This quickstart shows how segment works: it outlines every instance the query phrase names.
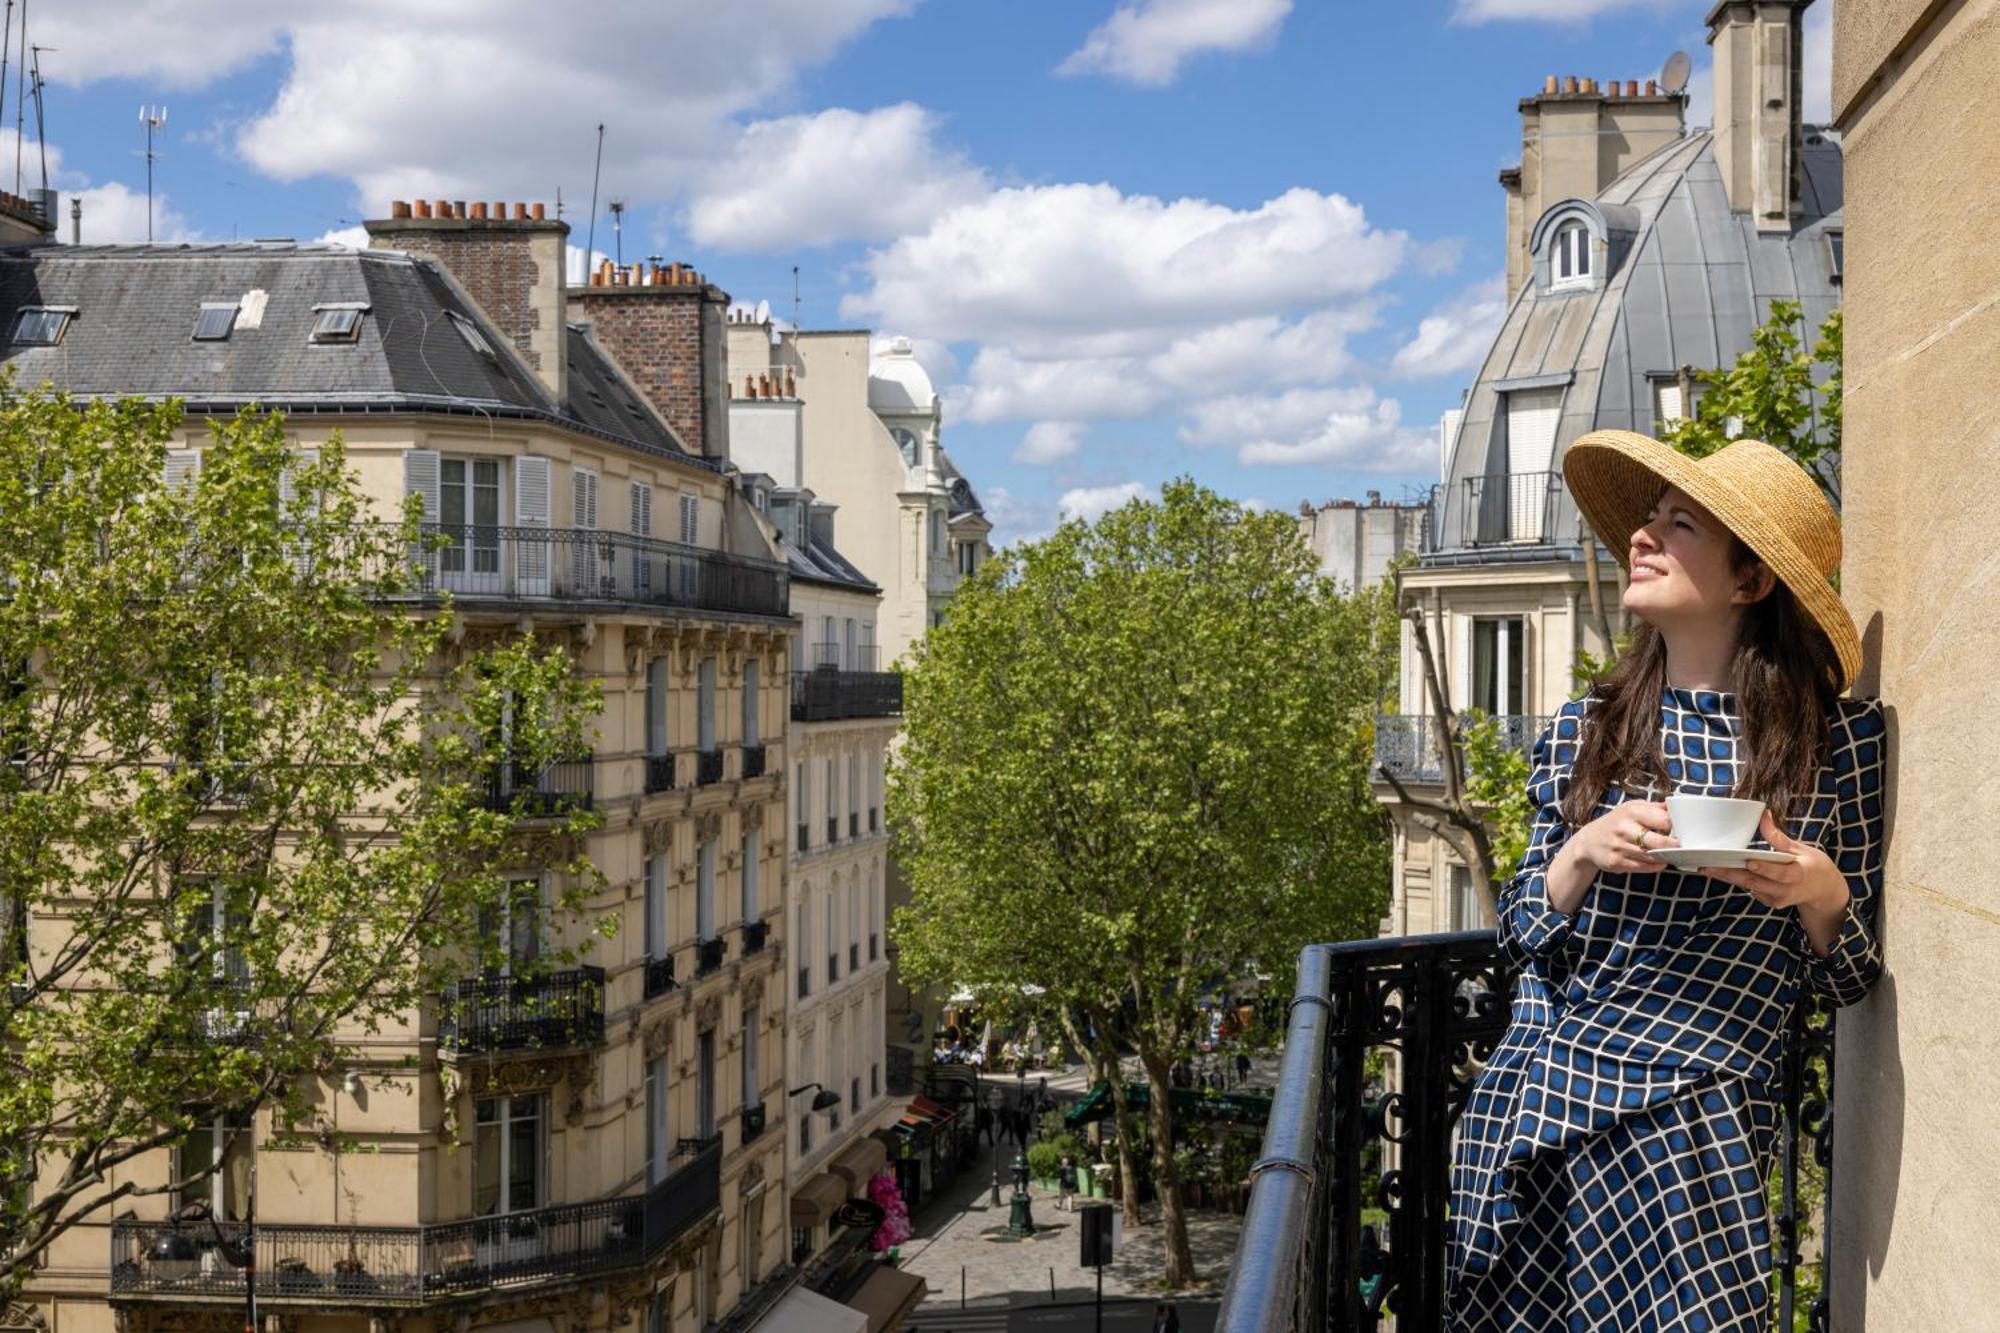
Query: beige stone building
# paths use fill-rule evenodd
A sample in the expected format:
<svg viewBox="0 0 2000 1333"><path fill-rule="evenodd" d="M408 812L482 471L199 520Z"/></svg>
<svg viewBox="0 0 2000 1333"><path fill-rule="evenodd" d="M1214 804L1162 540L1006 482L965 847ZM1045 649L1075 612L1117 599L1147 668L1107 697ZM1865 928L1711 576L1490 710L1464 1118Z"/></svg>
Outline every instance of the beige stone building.
<svg viewBox="0 0 2000 1333"><path fill-rule="evenodd" d="M1733 363L1777 299L1799 302L1810 330L1841 302L1842 156L1836 140L1799 120L1799 5L1719 3L1709 16L1716 71L1713 130L1683 132L1683 99L1639 90L1637 84L1555 79L1522 104L1523 167L1502 173L1515 295L1462 410L1448 416L1440 482L1433 492L1417 563L1402 575L1406 608L1421 609L1452 707L1494 715L1517 746L1530 748L1555 710L1577 691L1571 672L1581 652L1600 659L1622 628L1617 563L1583 527L1560 474L1567 444L1592 429L1614 427L1650 433L1689 410L1694 371ZM1387 934L1482 928L1491 918L1467 868L1441 839L1399 819ZM1377 759L1418 796L1441 790L1440 745L1410 625L1404 627L1399 714L1378 719ZM1378 782L1377 794L1394 806L1391 786Z"/></svg>
<svg viewBox="0 0 2000 1333"><path fill-rule="evenodd" d="M2000 4L1844 0L1834 9L1833 108L1845 145L1855 260L1846 282L1843 592L1863 631L1867 662L1855 692L1884 699L1891 732L1885 889L1880 909L1887 973L1867 1000L1839 1014L1830 1277L1835 1330L1975 1329L1993 1326L2000 1297L2000 1253L1993 1244L2000 1176L1993 1105L2000 1095L1992 1012L2000 1002L2000 873L1978 832L2000 809L1992 779L2000 732L1991 698L1999 596L1989 574L2000 501L2000 428L1990 371L2000 347L2000 259L1984 221L2000 171Z"/></svg>
<svg viewBox="0 0 2000 1333"><path fill-rule="evenodd" d="M1397 558L1419 549L1427 506L1384 501L1380 493L1371 490L1362 502L1336 498L1318 506L1302 501L1298 515L1300 534L1324 574L1353 590L1366 590L1379 584Z"/></svg>
<svg viewBox="0 0 2000 1333"><path fill-rule="evenodd" d="M204 1195L223 1218L240 1218L255 1156L260 1303L284 1328L319 1329L697 1330L712 1327L786 1277L784 968L785 784L791 638L788 567L726 475L726 437L701 403L721 397L713 290L688 273L609 299L560 279L566 227L526 208L401 205L369 225L374 251L262 243L200 247L48 247L0 253L0 315L18 330L6 357L25 382L51 380L76 394L185 394L191 415L179 466L198 467L205 415L230 413L251 397L282 410L302 451L340 431L352 466L388 515L413 494L450 545L429 559L418 608L449 591L470 642L527 628L601 686L605 707L589 758L511 778L538 809L588 802L604 816L583 847L605 886L574 921L548 910L556 886L525 876L496 941L509 960L587 941L604 915L619 925L565 972L469 975L397 1026L353 1037L357 1058L310 1089L322 1116L356 1151L275 1136L267 1113L238 1133L221 1126L176 1150L183 1162L221 1161ZM52 1329L240 1328L243 1281L200 1226L168 1220L173 1198L149 1195L63 1236L26 1296ZM660 343L652 391L634 384L605 345L644 319L686 335ZM141 1183L170 1180L164 1152L128 1168Z"/></svg>

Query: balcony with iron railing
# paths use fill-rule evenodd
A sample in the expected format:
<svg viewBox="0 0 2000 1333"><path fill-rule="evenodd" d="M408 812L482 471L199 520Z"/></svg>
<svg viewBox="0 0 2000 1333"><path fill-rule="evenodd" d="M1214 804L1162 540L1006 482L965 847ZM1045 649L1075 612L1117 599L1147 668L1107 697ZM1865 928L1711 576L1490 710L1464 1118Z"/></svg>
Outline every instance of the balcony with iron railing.
<svg viewBox="0 0 2000 1333"><path fill-rule="evenodd" d="M518 976L468 978L445 986L438 1018L438 1047L445 1057L572 1049L600 1044L604 1037L604 970L599 966L586 967Z"/></svg>
<svg viewBox="0 0 2000 1333"><path fill-rule="evenodd" d="M898 716L902 713L902 675L898 672L857 671L820 667L810 671L792 672L792 720L802 722Z"/></svg>
<svg viewBox="0 0 2000 1333"><path fill-rule="evenodd" d="M1443 782L1443 733L1438 719L1432 715L1382 715L1375 718L1374 764L1403 782L1438 783ZM1552 719L1544 716L1507 714L1487 719L1497 726L1499 738L1506 747L1524 755L1530 753Z"/></svg>
<svg viewBox="0 0 2000 1333"><path fill-rule="evenodd" d="M720 970L726 960L726 940L719 935L698 940L695 945L696 966L695 977L701 978Z"/></svg>
<svg viewBox="0 0 2000 1333"><path fill-rule="evenodd" d="M1434 486L1422 525L1421 551L1427 555L1455 552L1479 552L1502 548L1526 549L1576 545L1579 538L1577 511L1560 471L1536 471L1467 477Z"/></svg>
<svg viewBox="0 0 2000 1333"><path fill-rule="evenodd" d="M695 782L699 786L711 785L721 782L724 776L724 752L718 748L695 750Z"/></svg>
<svg viewBox="0 0 2000 1333"><path fill-rule="evenodd" d="M645 755L644 793L649 794L670 791L677 785L676 780L677 767L676 756L671 753Z"/></svg>
<svg viewBox="0 0 2000 1333"><path fill-rule="evenodd" d="M771 927L770 922L761 919L743 923L740 950L742 956L748 957L760 952L766 947Z"/></svg>
<svg viewBox="0 0 2000 1333"><path fill-rule="evenodd" d="M1215 1328L1221 1333L1355 1333L1377 1329L1392 1315L1397 1333L1435 1333L1443 1326L1451 1137L1480 1062L1489 1056L1507 1027L1514 976L1491 931L1311 945L1302 955L1276 1089L1260 1158L1252 1167L1242 1231ZM1831 1234L1831 1123L1828 1098L1834 1060L1832 1016L1807 994L1793 1016L1779 1082L1778 1175L1773 1226L1773 1328L1789 1332L1801 1314L1815 1330L1829 1328L1826 1301L1801 1283L1802 1178L1810 1157L1823 1171L1821 1246ZM1368 1056L1380 1052L1392 1057L1382 1083L1371 1078ZM1380 1210L1372 1224L1363 1210Z"/></svg>
<svg viewBox="0 0 2000 1333"><path fill-rule="evenodd" d="M486 808L499 811L511 811L524 818L547 818L592 807L595 797L595 766L593 758L585 757L551 763L537 771L518 764L498 763L488 775L481 803Z"/></svg>
<svg viewBox="0 0 2000 1333"><path fill-rule="evenodd" d="M767 770L767 754L765 744L746 744L741 747L741 776L743 780L751 780L764 776Z"/></svg>
<svg viewBox="0 0 2000 1333"><path fill-rule="evenodd" d="M469 1219L412 1226L307 1225L259 1221L255 1228L256 1287L259 1301L313 1310L423 1306L503 1290L510 1296L644 1265L720 1207L721 1140L682 1140L663 1179L646 1192ZM237 1247L247 1231L240 1222L118 1220L111 1223L111 1301L156 1304L241 1304L247 1292L244 1271L227 1263L217 1237Z"/></svg>
<svg viewBox="0 0 2000 1333"><path fill-rule="evenodd" d="M411 553L412 586L406 596L419 601L449 595L461 602L495 601L563 606L605 604L781 617L789 615L789 572L784 564L758 557L733 554L615 532L535 527L426 524L422 525L424 547Z"/></svg>

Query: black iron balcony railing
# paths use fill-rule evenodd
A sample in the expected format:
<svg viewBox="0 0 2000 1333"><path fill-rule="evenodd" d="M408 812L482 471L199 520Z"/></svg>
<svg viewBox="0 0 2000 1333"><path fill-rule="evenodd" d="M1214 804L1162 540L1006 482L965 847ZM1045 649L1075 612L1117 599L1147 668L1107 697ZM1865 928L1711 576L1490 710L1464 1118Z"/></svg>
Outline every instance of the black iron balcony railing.
<svg viewBox="0 0 2000 1333"><path fill-rule="evenodd" d="M809 825L805 823L799 823L796 827L796 845L798 853L806 853L809 849Z"/></svg>
<svg viewBox="0 0 2000 1333"><path fill-rule="evenodd" d="M1375 720L1374 756L1376 765L1404 781L1434 783L1443 781L1443 748L1439 721L1434 715L1378 715ZM1502 715L1489 719L1498 726L1501 739L1507 747L1523 754L1529 753L1551 720L1547 717L1532 715Z"/></svg>
<svg viewBox="0 0 2000 1333"><path fill-rule="evenodd" d="M649 999L672 990L676 984L674 956L669 953L659 957L648 957L645 963L644 986L644 998Z"/></svg>
<svg viewBox="0 0 2000 1333"><path fill-rule="evenodd" d="M741 776L745 781L761 777L766 773L766 748L762 743L741 746L742 756Z"/></svg>
<svg viewBox="0 0 2000 1333"><path fill-rule="evenodd" d="M724 771L724 753L719 749L695 751L697 785L709 785L723 781Z"/></svg>
<svg viewBox="0 0 2000 1333"><path fill-rule="evenodd" d="M666 1177L644 1194L413 1227L360 1227L259 1222L255 1228L257 1288L259 1299L313 1306L414 1306L489 1289L526 1290L644 1265L720 1205L720 1140L682 1140ZM245 1274L225 1261L210 1224L117 1220L111 1227L111 1298L242 1301ZM224 1239L240 1244L245 1229L239 1222L218 1225Z"/></svg>
<svg viewBox="0 0 2000 1333"><path fill-rule="evenodd" d="M1488 1057L1507 1026L1514 977L1490 931L1311 945L1302 955L1279 1079L1260 1160L1252 1167L1243 1230L1215 1329L1220 1333L1378 1329L1386 1312L1400 1333L1434 1333L1442 1327L1452 1133L1480 1061ZM1831 1014L1805 1007L1796 1012L1781 1081L1780 1211L1774 1222L1776 1329L1791 1330L1798 1297L1801 1153L1810 1151L1831 1178L1829 1092L1814 1064L1833 1069ZM1395 1056L1386 1087L1372 1083L1365 1058L1378 1049ZM1813 1303L1811 1328L1828 1328L1824 1294ZM1385 1210L1386 1224L1363 1225L1364 1205ZM1820 1237L1830 1236L1830 1188Z"/></svg>
<svg viewBox="0 0 2000 1333"><path fill-rule="evenodd" d="M839 820L837 815L829 815L826 819L826 844L831 847L839 842Z"/></svg>
<svg viewBox="0 0 2000 1333"><path fill-rule="evenodd" d="M549 817L569 811L591 808L594 798L594 760L587 758L550 763L538 772L514 764L500 764L489 774L482 804L489 809L515 812L525 817Z"/></svg>
<svg viewBox="0 0 2000 1333"><path fill-rule="evenodd" d="M439 1049L446 1054L475 1054L508 1051L574 1048L601 1043L604 1035L604 972L600 966L585 967L528 976L460 979L444 988L438 1026Z"/></svg>
<svg viewBox="0 0 2000 1333"><path fill-rule="evenodd" d="M747 922L742 927L741 954L746 957L753 955L763 950L767 943L770 930L770 923L761 919Z"/></svg>
<svg viewBox="0 0 2000 1333"><path fill-rule="evenodd" d="M902 676L899 672L847 671L822 667L809 671L792 672L792 720L797 721L817 721L853 718L898 716L902 711Z"/></svg>
<svg viewBox="0 0 2000 1333"><path fill-rule="evenodd" d="M1423 551L1428 552L1507 545L1572 545L1578 541L1576 510L1558 470L1472 476L1435 488L1423 527Z"/></svg>
<svg viewBox="0 0 2000 1333"><path fill-rule="evenodd" d="M426 546L442 542L441 548L411 552L412 597L428 600L446 592L459 599L564 603L613 603L784 617L789 611L789 575L785 565L772 561L613 532L545 528L424 524Z"/></svg>
<svg viewBox="0 0 2000 1333"><path fill-rule="evenodd" d="M676 756L669 754L649 755L645 757L645 777L644 790L647 795L672 790L676 785Z"/></svg>
<svg viewBox="0 0 2000 1333"><path fill-rule="evenodd" d="M717 937L699 940L696 945L696 977L706 976L718 970L723 966L726 956L726 940L718 935Z"/></svg>

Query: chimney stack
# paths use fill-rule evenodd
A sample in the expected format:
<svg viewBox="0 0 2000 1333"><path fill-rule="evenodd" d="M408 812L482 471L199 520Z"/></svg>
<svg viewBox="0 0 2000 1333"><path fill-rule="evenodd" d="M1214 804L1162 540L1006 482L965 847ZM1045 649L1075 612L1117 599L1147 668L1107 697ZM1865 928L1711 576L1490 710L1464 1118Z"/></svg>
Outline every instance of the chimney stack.
<svg viewBox="0 0 2000 1333"><path fill-rule="evenodd" d="M692 454L716 460L728 459L728 402L734 385L727 379L728 294L706 281L693 266L679 260L663 266L651 257L622 271L607 260L586 285L569 289L568 300L572 317L589 322L595 337L629 374L678 439ZM743 392L748 398L774 397L779 386L747 376Z"/></svg>
<svg viewBox="0 0 2000 1333"><path fill-rule="evenodd" d="M510 219L503 204L473 203L417 200L391 202L388 218L365 221L372 247L398 250L432 259L457 282L487 321L510 340L549 392L560 401L566 396L566 306L564 272L568 226L560 221L543 221L543 205L534 204L531 218L520 205Z"/></svg>
<svg viewBox="0 0 2000 1333"><path fill-rule="evenodd" d="M1803 131L1801 116L1802 88L1801 23L1806 0L1720 0L1707 19L1714 64L1714 152L1732 210L1750 213L1758 231L1790 232L1799 207Z"/></svg>

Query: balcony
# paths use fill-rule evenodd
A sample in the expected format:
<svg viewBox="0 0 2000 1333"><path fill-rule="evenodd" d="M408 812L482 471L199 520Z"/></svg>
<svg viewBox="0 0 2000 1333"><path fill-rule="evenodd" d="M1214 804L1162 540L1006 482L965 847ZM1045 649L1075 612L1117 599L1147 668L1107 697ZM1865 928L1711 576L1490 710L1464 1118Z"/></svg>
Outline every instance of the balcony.
<svg viewBox="0 0 2000 1333"><path fill-rule="evenodd" d="M696 943L696 967L695 974L697 978L704 977L713 973L723 966L726 955L726 942L721 936L701 940Z"/></svg>
<svg viewBox="0 0 2000 1333"><path fill-rule="evenodd" d="M770 930L770 922L762 920L745 922L742 928L741 953L745 958L760 952L766 947Z"/></svg>
<svg viewBox="0 0 2000 1333"><path fill-rule="evenodd" d="M522 818L548 818L576 810L590 809L594 800L594 759L586 758L550 763L538 772L513 764L501 764L489 775L481 803L487 809L513 812Z"/></svg>
<svg viewBox="0 0 2000 1333"><path fill-rule="evenodd" d="M695 751L696 769L696 784L700 786L711 785L722 781L724 773L724 753L719 749Z"/></svg>
<svg viewBox="0 0 2000 1333"><path fill-rule="evenodd" d="M445 987L438 1024L438 1047L445 1056L574 1048L598 1044L604 1037L604 973L602 967L586 967L531 976L464 979Z"/></svg>
<svg viewBox="0 0 2000 1333"><path fill-rule="evenodd" d="M766 1108L760 1100L757 1104L743 1107L740 1112L740 1143L749 1143L761 1135L767 1127Z"/></svg>
<svg viewBox="0 0 2000 1333"><path fill-rule="evenodd" d="M648 957L645 962L644 987L644 998L650 999L673 990L676 984L674 956L669 953L661 957Z"/></svg>
<svg viewBox="0 0 2000 1333"><path fill-rule="evenodd" d="M1511 547L1528 548L1576 545L1579 535L1577 512L1558 470L1469 477L1434 487L1423 525L1422 553L1482 551Z"/></svg>
<svg viewBox="0 0 2000 1333"><path fill-rule="evenodd" d="M1489 1054L1507 1025L1514 978L1490 931L1313 945L1303 952L1280 1076L1259 1162L1253 1167L1243 1229L1215 1328L1221 1333L1376 1329L1389 1313L1402 1333L1432 1333L1442 1327L1451 1138L1478 1060ZM1809 1154L1830 1161L1831 1132L1822 1085L1807 1056L1820 1053L1832 1065L1832 1015L1802 1008L1793 1017L1792 1051L1781 1073L1780 1206L1773 1217L1775 1328L1791 1330L1799 1289L1799 1165ZM1367 1056L1377 1050L1392 1054L1390 1087L1375 1087L1366 1072ZM1363 1225L1363 1207L1386 1209L1386 1223ZM1828 1328L1823 1296L1812 1311L1811 1328Z"/></svg>
<svg viewBox="0 0 2000 1333"><path fill-rule="evenodd" d="M644 793L651 794L672 790L676 785L676 756L670 754L650 755L645 757Z"/></svg>
<svg viewBox="0 0 2000 1333"><path fill-rule="evenodd" d="M783 617L789 612L789 574L783 563L618 533L535 527L501 527L423 524L426 549L412 553L409 598L430 601L446 594L461 602L531 603L566 608L582 604L608 604Z"/></svg>
<svg viewBox="0 0 2000 1333"><path fill-rule="evenodd" d="M805 722L860 718L900 716L902 710L902 675L897 672L849 671L820 667L810 671L792 672L792 720Z"/></svg>
<svg viewBox="0 0 2000 1333"><path fill-rule="evenodd" d="M420 1306L504 1288L509 1295L646 1264L720 1205L720 1140L682 1141L667 1177L646 1193L458 1221L407 1227L361 1227L259 1222L255 1228L257 1291L260 1302L295 1303L306 1309ZM246 1293L243 1271L225 1262L210 1225L119 1219L111 1227L111 1297L114 1302L242 1304ZM240 1223L222 1223L222 1237L240 1243L245 1229Z"/></svg>
<svg viewBox="0 0 2000 1333"><path fill-rule="evenodd" d="M767 759L766 748L763 744L742 746L741 776L745 781L765 776Z"/></svg>
<svg viewBox="0 0 2000 1333"><path fill-rule="evenodd" d="M1404 782L1435 783L1443 782L1443 748L1438 718L1427 715L1379 715L1375 720L1374 763ZM1499 726L1501 737L1509 748L1527 755L1552 719L1535 715L1503 715L1490 719Z"/></svg>

